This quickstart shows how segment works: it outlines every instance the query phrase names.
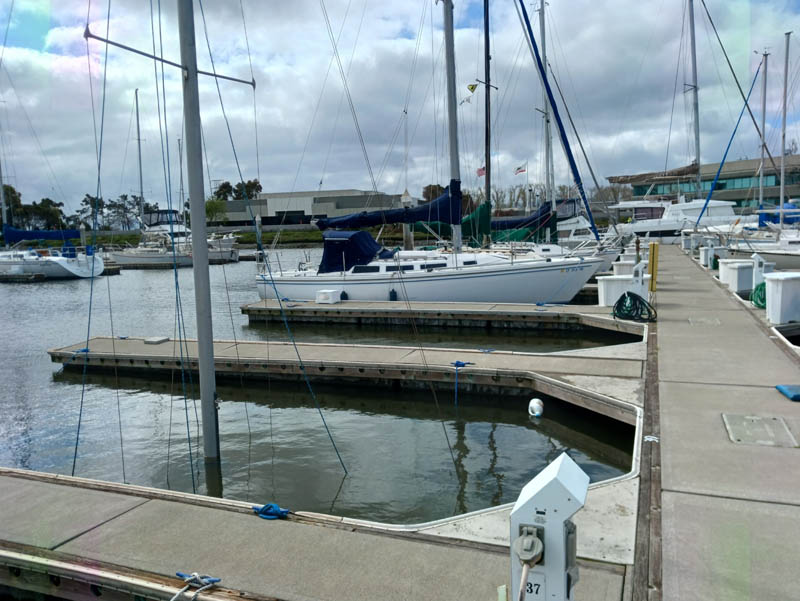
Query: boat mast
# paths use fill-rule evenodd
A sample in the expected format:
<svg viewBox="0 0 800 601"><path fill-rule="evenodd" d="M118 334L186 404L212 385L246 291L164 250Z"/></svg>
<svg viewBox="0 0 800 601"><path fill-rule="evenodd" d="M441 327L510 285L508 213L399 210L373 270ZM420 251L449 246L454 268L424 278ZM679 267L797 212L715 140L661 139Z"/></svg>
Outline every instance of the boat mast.
<svg viewBox="0 0 800 601"><path fill-rule="evenodd" d="M448 122L450 169L451 180L461 181L460 175L458 139L457 109L455 71L453 19L453 0L443 0L445 49L447 92ZM462 242L461 223L452 225L452 243L454 252L461 252Z"/></svg>
<svg viewBox="0 0 800 601"><path fill-rule="evenodd" d="M3 227L11 224L8 222L9 212L7 210L5 193L2 176L2 157L0 157L0 216L2 216ZM7 248L9 246L4 235L4 243Z"/></svg>
<svg viewBox="0 0 800 601"><path fill-rule="evenodd" d="M759 209L763 208L764 178L764 163L766 143L765 134L766 97L767 91L767 76L768 72L767 65L769 53L765 50L763 54L763 62L764 72L762 84L762 109L761 132L761 151L759 175Z"/></svg>
<svg viewBox="0 0 800 601"><path fill-rule="evenodd" d="M178 0L178 13L181 60L184 69L183 94L187 171L193 234L192 241L193 268L197 322L198 361L202 414L204 455L207 466L220 463L217 405L213 345L213 338L205 210L204 182L202 160L201 123L199 109L198 76L193 7L193 0Z"/></svg>
<svg viewBox="0 0 800 601"><path fill-rule="evenodd" d="M549 204L554 215L557 210L555 196L553 192L554 186L552 142L552 138L550 118L550 112L546 89L542 85L543 109L545 144L545 202ZM542 62L546 70L547 68L545 22L545 0L541 0L539 11L541 50ZM547 228L546 237L547 242L551 242L551 228Z"/></svg>
<svg viewBox="0 0 800 601"><path fill-rule="evenodd" d="M697 170L696 183L697 195L698 199L702 193L702 187L700 169L701 160L700 155L699 110L697 71L694 13L694 7L693 0L688 0L688 8L690 39L692 74L692 80L691 87L693 99L692 100L694 127L695 156L696 160Z"/></svg>
<svg viewBox="0 0 800 601"><path fill-rule="evenodd" d="M489 22L489 0L484 0L484 37L485 89L485 192L487 202L491 202L491 115L490 92L491 88L490 77L490 62L491 58L490 51Z"/></svg>
<svg viewBox="0 0 800 601"><path fill-rule="evenodd" d="M137 137L138 160L139 180L139 215L141 227L144 227L144 209L143 186L142 168L141 149L141 142L139 116L138 87L135 91L135 103L136 115Z"/></svg>
<svg viewBox="0 0 800 601"><path fill-rule="evenodd" d="M785 33L785 57L784 74L783 97L782 124L781 145L781 162L780 185L780 210L779 223L781 228L783 228L784 222L784 200L785 186L784 182L785 176L785 152L787 102L788 59L790 36L792 32L790 31Z"/></svg>

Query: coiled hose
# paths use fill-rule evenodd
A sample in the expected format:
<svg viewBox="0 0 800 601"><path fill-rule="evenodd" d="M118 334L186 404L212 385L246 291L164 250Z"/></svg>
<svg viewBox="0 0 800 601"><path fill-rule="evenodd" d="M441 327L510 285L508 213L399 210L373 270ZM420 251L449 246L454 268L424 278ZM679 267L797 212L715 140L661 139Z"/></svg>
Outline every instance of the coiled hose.
<svg viewBox="0 0 800 601"><path fill-rule="evenodd" d="M631 292L625 292L618 300L613 307L612 313L615 318L640 322L654 322L658 319L656 310L647 300L636 294Z"/></svg>
<svg viewBox="0 0 800 601"><path fill-rule="evenodd" d="M766 290L765 283L763 282L756 286L754 290L751 291L750 298L750 302L756 307L760 309L766 309Z"/></svg>

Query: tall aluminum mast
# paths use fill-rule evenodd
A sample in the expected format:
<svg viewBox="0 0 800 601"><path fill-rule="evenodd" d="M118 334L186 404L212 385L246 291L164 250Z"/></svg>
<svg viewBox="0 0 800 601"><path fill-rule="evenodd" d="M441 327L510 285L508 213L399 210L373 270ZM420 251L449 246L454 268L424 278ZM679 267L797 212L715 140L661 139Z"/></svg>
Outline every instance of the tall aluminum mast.
<svg viewBox="0 0 800 601"><path fill-rule="evenodd" d="M688 9L690 40L692 72L692 80L691 84L694 127L695 155L697 168L696 187L697 198L701 197L702 193L702 186L700 168L701 160L700 155L699 110L697 72L695 33L694 12L694 7L693 0L688 0Z"/></svg>

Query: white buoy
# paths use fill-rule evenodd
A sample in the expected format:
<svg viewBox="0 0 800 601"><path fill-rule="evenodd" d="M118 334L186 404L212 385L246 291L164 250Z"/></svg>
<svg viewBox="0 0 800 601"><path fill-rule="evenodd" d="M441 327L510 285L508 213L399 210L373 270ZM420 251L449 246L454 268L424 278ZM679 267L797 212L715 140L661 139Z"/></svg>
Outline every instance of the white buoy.
<svg viewBox="0 0 800 601"><path fill-rule="evenodd" d="M541 417L543 413L544 408L543 401L538 398L534 398L530 400L528 408L529 415L533 417Z"/></svg>

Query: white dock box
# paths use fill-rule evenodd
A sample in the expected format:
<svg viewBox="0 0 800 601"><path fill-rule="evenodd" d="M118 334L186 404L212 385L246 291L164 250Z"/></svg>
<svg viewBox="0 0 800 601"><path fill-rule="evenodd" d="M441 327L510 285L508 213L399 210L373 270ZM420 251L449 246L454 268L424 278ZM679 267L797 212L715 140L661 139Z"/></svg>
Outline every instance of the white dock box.
<svg viewBox="0 0 800 601"><path fill-rule="evenodd" d="M752 290L753 272L754 261L747 259L723 259L719 261L719 279L724 284L734 293L740 293Z"/></svg>
<svg viewBox="0 0 800 601"><path fill-rule="evenodd" d="M336 304L341 302L341 295L342 291L335 289L328 290L318 290L316 293L315 302L319 304Z"/></svg>
<svg viewBox="0 0 800 601"><path fill-rule="evenodd" d="M612 264L613 271L613 275L630 275L633 273L633 269L635 265L635 260L621 260Z"/></svg>
<svg viewBox="0 0 800 601"><path fill-rule="evenodd" d="M766 288L766 316L769 324L783 324L791 322L800 322L800 272L778 272L765 274Z"/></svg>
<svg viewBox="0 0 800 601"><path fill-rule="evenodd" d="M596 278L598 283L598 306L609 307L613 306L625 292L632 292L646 299L648 298L648 294L649 282L652 276L644 274L646 264L642 262L635 266L632 275L626 275L601 276Z"/></svg>

